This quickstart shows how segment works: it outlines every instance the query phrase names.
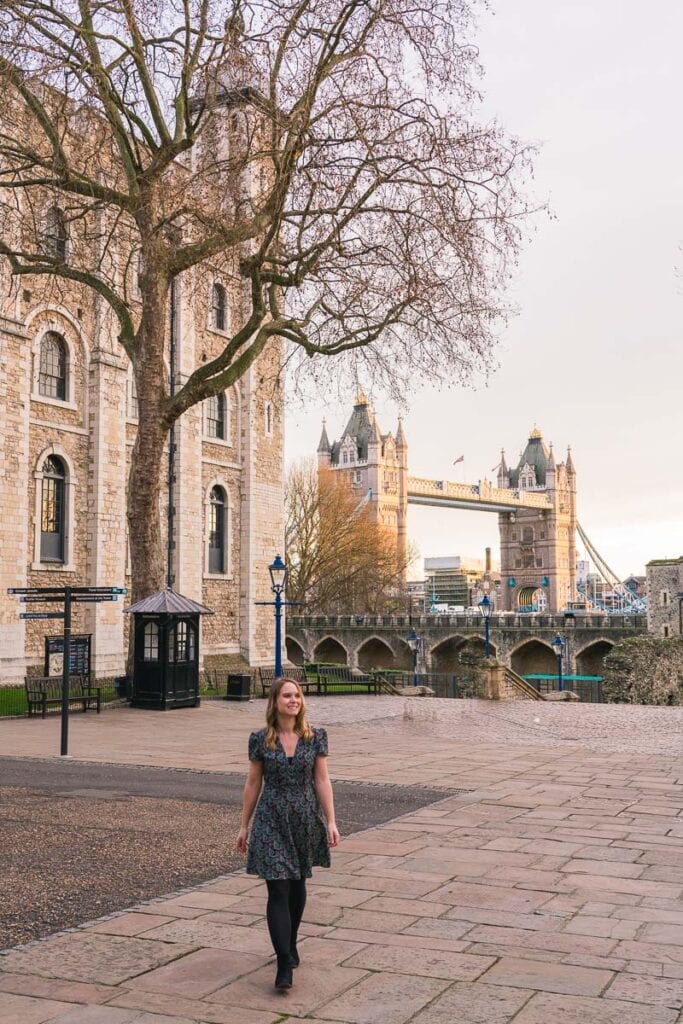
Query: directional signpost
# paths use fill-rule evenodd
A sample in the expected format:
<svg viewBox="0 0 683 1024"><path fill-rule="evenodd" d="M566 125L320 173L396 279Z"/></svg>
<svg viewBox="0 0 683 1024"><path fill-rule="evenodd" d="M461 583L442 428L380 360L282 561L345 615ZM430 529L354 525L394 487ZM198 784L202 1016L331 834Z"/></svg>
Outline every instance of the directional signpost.
<svg viewBox="0 0 683 1024"><path fill-rule="evenodd" d="M8 588L8 593L19 596L20 602L29 604L40 603L62 603L63 611L20 612L20 618L26 620L63 619L63 648L60 755L65 757L68 753L69 676L71 659L71 612L73 603L94 603L117 600L119 595L128 594L127 588L117 587L46 587L44 588Z"/></svg>

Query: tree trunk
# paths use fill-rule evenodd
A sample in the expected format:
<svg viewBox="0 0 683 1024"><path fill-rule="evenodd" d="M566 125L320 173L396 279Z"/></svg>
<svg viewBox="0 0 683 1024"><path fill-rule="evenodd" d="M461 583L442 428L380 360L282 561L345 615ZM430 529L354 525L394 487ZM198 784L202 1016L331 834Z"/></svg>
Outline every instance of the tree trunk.
<svg viewBox="0 0 683 1024"><path fill-rule="evenodd" d="M128 484L128 496L127 507L132 583L132 603L164 588L166 581L166 567L165 548L161 526L160 502L162 490L162 465L167 432L159 423L159 416L147 416L144 421L141 407L136 441L134 446Z"/></svg>
<svg viewBox="0 0 683 1024"><path fill-rule="evenodd" d="M128 482L127 510L129 534L133 603L160 590L166 585L166 548L161 523L162 468L168 433L164 410L168 393L164 360L164 347L167 321L168 288L158 280L151 280L143 308L143 318L139 328L137 349L138 355L133 367L138 395L138 425Z"/></svg>

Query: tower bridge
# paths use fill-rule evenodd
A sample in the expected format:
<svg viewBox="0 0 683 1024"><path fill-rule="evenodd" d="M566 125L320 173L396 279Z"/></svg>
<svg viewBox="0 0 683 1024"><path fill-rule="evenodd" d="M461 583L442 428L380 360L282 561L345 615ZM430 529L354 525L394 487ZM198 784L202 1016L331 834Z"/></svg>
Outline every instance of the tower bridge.
<svg viewBox="0 0 683 1024"><path fill-rule="evenodd" d="M376 521L394 532L399 551L406 552L408 505L423 505L490 512L498 515L500 538L501 590L496 611L523 611L535 608L556 613L577 599L576 576L576 473L569 451L565 461L558 463L536 427L531 432L517 466L508 468L503 451L498 465L496 485L485 479L469 484L411 476L408 470L408 446L401 420L395 435L382 433L367 398L360 392L340 440L330 443L324 424L318 450L319 470L343 474L360 497L368 494Z"/></svg>
<svg viewBox="0 0 683 1024"><path fill-rule="evenodd" d="M548 494L508 488L493 487L489 481L483 480L476 484L459 483L408 476L407 481L407 498L408 504L455 508L495 512L516 511L522 509L545 510L549 512L552 508L552 500Z"/></svg>
<svg viewBox="0 0 683 1024"><path fill-rule="evenodd" d="M508 467L503 450L496 472L495 484L486 479L471 483L428 479L408 473L408 442L400 418L395 434L382 432L367 398L360 392L340 440L330 443L325 423L317 450L319 470L344 474L361 501L368 501L378 522L394 533L399 551L406 552L408 505L417 505L481 511L499 515L501 589L495 611L519 613L533 611L561 612L583 596L576 583L577 533L587 542L577 520L577 477L570 448L562 461L556 461L552 445L546 444L538 427L532 430L516 465ZM644 603L632 596L613 574L606 576L607 566L588 543L595 565L612 588L621 589L623 601L632 612L644 611Z"/></svg>

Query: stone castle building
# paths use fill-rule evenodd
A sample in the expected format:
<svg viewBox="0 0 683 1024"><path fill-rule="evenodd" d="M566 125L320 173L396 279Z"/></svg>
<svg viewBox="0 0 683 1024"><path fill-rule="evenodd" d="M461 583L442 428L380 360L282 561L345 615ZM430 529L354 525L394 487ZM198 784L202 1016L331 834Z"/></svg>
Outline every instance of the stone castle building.
<svg viewBox="0 0 683 1024"><path fill-rule="evenodd" d="M576 474L570 450L565 462L556 463L552 448L546 445L539 430L534 428L515 468L508 469L503 451L498 469L497 484L499 488L535 492L546 496L550 506L546 508L524 508L499 514L502 611L565 609L567 603L576 599L576 532L577 528L576 489Z"/></svg>
<svg viewBox="0 0 683 1024"><path fill-rule="evenodd" d="M0 570L0 684L21 680L28 669L42 672L45 635L60 633L59 622L21 620L19 599L6 593L9 587L83 586L122 586L130 581L125 495L131 454L137 430L137 398L130 362L117 337L117 326L105 300L79 282L57 282L45 276L12 278L7 261L0 257ZM275 340L267 348L233 388L188 410L175 425L170 473L168 445L162 492L162 519L167 529L168 577L175 589L215 612L202 618L202 652L236 665L273 663L273 611L254 603L272 598L267 567L283 548L283 395L280 382L281 344ZM199 364L217 358L246 312L248 299L241 293L237 269L224 263L197 266L176 280L170 301L166 369L180 387ZM120 601L74 608L73 633L92 634L93 671L100 677L124 671L127 620ZM65 259L80 227L67 228L67 220L51 196L40 222L45 232L38 244L51 246ZM117 282L137 317L140 300L135 267L116 267Z"/></svg>
<svg viewBox="0 0 683 1024"><path fill-rule="evenodd" d="M342 474L347 477L359 501L369 501L374 520L395 533L400 562L404 563L407 547L407 501L408 447L400 418L395 436L390 433L383 434L366 396L359 392L351 415L339 440L330 444L325 423L317 450L319 469Z"/></svg>
<svg viewBox="0 0 683 1024"><path fill-rule="evenodd" d="M39 287L9 287L7 274L0 298L0 489L0 682L17 681L31 667L43 665L44 634L59 634L58 624L20 620L18 599L7 594L7 587L125 585L129 578L126 514L126 481L137 424L136 396L129 362L97 297L75 286L59 303L43 296ZM227 655L239 664L273 661L272 611L253 602L271 599L267 566L283 547L283 402L277 379L281 350L274 344L232 389L189 410L175 426L174 525L168 566L174 589L208 606L216 614L202 618L203 655ZM224 345L227 309L223 311L222 327L216 324L217 290L224 287L208 275L205 290L176 288L178 376L185 380L200 359L215 357ZM73 633L92 633L93 669L100 677L124 671L124 617L121 601L75 608ZM165 490L164 522L168 523L168 498ZM225 304L226 290L217 294Z"/></svg>
<svg viewBox="0 0 683 1024"><path fill-rule="evenodd" d="M667 638L683 636L683 556L677 558L652 560L646 565L647 591L647 599L648 631L656 636Z"/></svg>

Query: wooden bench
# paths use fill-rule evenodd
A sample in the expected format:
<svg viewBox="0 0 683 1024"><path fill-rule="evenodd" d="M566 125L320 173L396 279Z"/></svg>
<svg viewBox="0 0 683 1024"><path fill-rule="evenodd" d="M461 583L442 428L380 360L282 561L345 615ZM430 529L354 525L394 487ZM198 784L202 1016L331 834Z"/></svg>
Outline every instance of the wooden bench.
<svg viewBox="0 0 683 1024"><path fill-rule="evenodd" d="M29 717L33 716L34 710L40 710L42 718L46 717L48 707L61 706L62 700L62 677L25 677L25 686ZM93 687L86 677L80 676L71 676L69 682L69 703L81 703L84 713L94 704L99 715L101 708L101 691L99 687Z"/></svg>
<svg viewBox="0 0 683 1024"><path fill-rule="evenodd" d="M308 679L305 668L301 667L294 667L283 670L283 676L298 683L305 695L307 695L312 692L317 693L319 690L317 683ZM259 667L258 674L263 696L267 696L271 686L275 680L275 671L274 667Z"/></svg>
<svg viewBox="0 0 683 1024"><path fill-rule="evenodd" d="M351 669L347 666L326 666L322 665L315 668L318 688L317 692L326 695L343 694L347 695L364 691L368 694L378 695L383 689L383 682L374 674L367 674Z"/></svg>

